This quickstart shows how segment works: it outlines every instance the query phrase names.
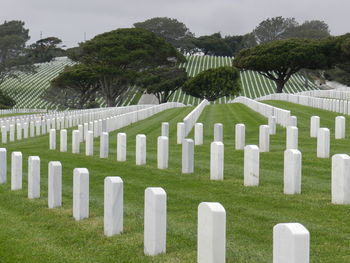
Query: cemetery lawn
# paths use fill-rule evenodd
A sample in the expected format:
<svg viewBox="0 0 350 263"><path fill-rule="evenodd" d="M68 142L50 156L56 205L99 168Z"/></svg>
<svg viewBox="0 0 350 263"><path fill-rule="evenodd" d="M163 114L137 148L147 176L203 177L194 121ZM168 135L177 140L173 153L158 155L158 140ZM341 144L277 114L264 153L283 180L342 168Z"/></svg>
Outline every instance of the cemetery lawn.
<svg viewBox="0 0 350 263"><path fill-rule="evenodd" d="M337 114L284 102L267 102L273 105L291 110L298 118L299 136L299 148L303 155L302 172L302 195L283 195L283 152L285 148L285 129L278 127L276 135L271 136L270 153L260 153L260 187L243 187L243 151L234 151L234 126L238 123L246 124L246 144L258 144L259 125L266 124L268 120L240 104L224 104L207 106L198 121L204 124L204 146L195 146L195 174L181 175L181 146L176 144L176 123L182 120L193 108L189 107L169 110L110 134L109 159L99 159L99 140L95 140L94 157L85 157L85 146L81 144L81 154L62 153L48 150L48 135L10 143L4 146L8 151L8 183L0 186L0 262L85 262L163 262L196 262L197 208L200 202L219 202L225 207L227 214L227 262L253 263L272 262L272 229L276 223L299 222L309 230L311 235L311 262L350 262L350 206L331 205L331 159L316 159L316 139L308 137L310 116L317 115L321 117L321 127L328 127L331 131L331 154L350 152L350 120L347 116L347 139L334 140L334 119ZM167 193L167 253L154 257L143 256L143 223L144 189L151 186L163 187ZM108 238L103 235L103 181L106 176L120 176L124 182L124 234ZM72 218L72 182L73 168L86 167L90 173L90 218L77 222ZM224 123L225 165L224 181L209 181L210 143L213 137L213 125L218 122ZM47 209L47 169L49 161L61 161L63 168L63 207L56 209ZM27 158L33 154L41 157L41 199L27 200ZM159 135L162 120L170 122L169 170L159 170L156 166L156 140ZM10 155L11 151L23 151L23 191L10 191ZM147 135L147 166L135 166L135 136L142 133ZM116 162L116 132L126 132L128 144L127 162ZM68 149L71 153L71 130L68 134ZM193 137L193 130L189 136Z"/></svg>

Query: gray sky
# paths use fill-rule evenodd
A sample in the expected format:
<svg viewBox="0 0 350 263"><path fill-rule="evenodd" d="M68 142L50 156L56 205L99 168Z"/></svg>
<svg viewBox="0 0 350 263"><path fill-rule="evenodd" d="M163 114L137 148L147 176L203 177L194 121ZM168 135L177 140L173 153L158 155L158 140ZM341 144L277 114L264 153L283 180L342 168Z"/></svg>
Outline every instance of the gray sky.
<svg viewBox="0 0 350 263"><path fill-rule="evenodd" d="M328 24L333 35L343 34L349 32L350 18L349 14L350 6L350 0L235 0L101 0L1 0L0 9L0 22L7 20L22 20L26 23L26 27L30 29L31 42L38 40L42 31L42 37L56 36L62 39L64 44L71 47L84 40L84 31L89 39L100 33L123 27L132 27L133 23L142 21L157 16L175 18L184 23L197 36L214 33L219 31L224 35L236 35L250 32L264 19L275 16L294 17L300 22L317 19L323 20Z"/></svg>

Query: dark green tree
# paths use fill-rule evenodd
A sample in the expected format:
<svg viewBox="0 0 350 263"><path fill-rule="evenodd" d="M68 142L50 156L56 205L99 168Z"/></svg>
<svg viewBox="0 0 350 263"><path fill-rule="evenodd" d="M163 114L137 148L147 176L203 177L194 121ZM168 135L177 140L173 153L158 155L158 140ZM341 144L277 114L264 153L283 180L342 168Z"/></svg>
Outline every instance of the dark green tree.
<svg viewBox="0 0 350 263"><path fill-rule="evenodd" d="M88 41L81 44L81 53L76 56L76 59L88 67L95 73L99 83L100 91L104 98L108 106L114 106L123 99L127 92L129 87L135 83L146 71L152 68L162 66L174 66L178 63L186 61L184 56L180 53L170 44L150 31L139 28L133 28L129 29L119 29L101 34Z"/></svg>
<svg viewBox="0 0 350 263"><path fill-rule="evenodd" d="M240 75L238 70L233 67L226 66L224 67L220 67L203 71L194 77L190 79L184 84L183 91L188 94L198 98L205 99L209 101L213 101L224 96L237 95L239 94L241 86L240 85Z"/></svg>
<svg viewBox="0 0 350 263"><path fill-rule="evenodd" d="M29 34L29 30L24 28L24 22L20 21L6 21L0 25L0 85L5 79L13 77L18 77L21 72L29 73L34 71L34 67L31 59L29 58L27 49L26 48L26 42L30 39Z"/></svg>
<svg viewBox="0 0 350 263"><path fill-rule="evenodd" d="M224 40L228 45L230 48L233 55L236 55L239 51L243 49L248 48L254 47L258 45L256 41L255 37L253 33L249 33L244 35L230 36L226 36L224 39Z"/></svg>
<svg viewBox="0 0 350 263"><path fill-rule="evenodd" d="M277 40L285 39L285 36L286 32L287 32L293 28L297 27L299 25L295 18L284 18L280 16L272 18L269 18L263 21L254 29L253 33L255 36L258 43L260 44Z"/></svg>
<svg viewBox="0 0 350 263"><path fill-rule="evenodd" d="M49 37L47 38L41 39L37 41L33 44L29 46L29 56L32 57L35 63L39 63L48 62L52 60L54 58L59 56L63 56L65 55L65 51L61 48L59 46L62 42L62 40L56 37Z"/></svg>
<svg viewBox="0 0 350 263"><path fill-rule="evenodd" d="M166 40L169 43L183 52L189 52L193 51L195 47L192 42L194 35L187 27L184 23L180 22L176 19L165 17L155 17L142 22L135 23L134 26L136 28L142 28L152 32Z"/></svg>
<svg viewBox="0 0 350 263"><path fill-rule="evenodd" d="M222 37L220 33L216 33L211 35L206 36L202 36L195 39L193 41L198 50L202 51L205 55L226 56L232 56L233 54L233 47L231 47L229 41L224 41L226 40Z"/></svg>
<svg viewBox="0 0 350 263"><path fill-rule="evenodd" d="M235 58L233 61L233 65L242 70L253 70L258 72L262 75L272 80L276 83L276 92L281 93L285 84L290 78L294 74L303 68L308 69L323 69L331 67L332 62L331 55L332 57L331 45L316 40L302 39L289 39L287 40L282 40L265 43L254 48L242 50Z"/></svg>
<svg viewBox="0 0 350 263"><path fill-rule="evenodd" d="M181 88L188 78L185 69L180 69L176 67L158 67L148 71L143 77L139 79L137 85L147 92L149 94L153 94L158 98L159 103L163 103L167 102L174 93L180 88Z"/></svg>
<svg viewBox="0 0 350 263"><path fill-rule="evenodd" d="M7 109L12 108L16 104L15 100L14 100L9 96L7 94L0 90L0 109Z"/></svg>
<svg viewBox="0 0 350 263"><path fill-rule="evenodd" d="M55 78L51 82L50 88L46 90L46 91L43 95L44 98L57 104L70 108L79 109L86 108L94 103L98 94L99 88L98 78L94 72L88 67L82 64L75 64L77 65L67 67Z"/></svg>
<svg viewBox="0 0 350 263"><path fill-rule="evenodd" d="M328 25L323 21L316 20L312 20L310 21L306 21L302 24L298 26L292 27L287 30L283 36L284 39L291 38L299 38L318 39L322 39L326 38L330 36L330 33Z"/></svg>

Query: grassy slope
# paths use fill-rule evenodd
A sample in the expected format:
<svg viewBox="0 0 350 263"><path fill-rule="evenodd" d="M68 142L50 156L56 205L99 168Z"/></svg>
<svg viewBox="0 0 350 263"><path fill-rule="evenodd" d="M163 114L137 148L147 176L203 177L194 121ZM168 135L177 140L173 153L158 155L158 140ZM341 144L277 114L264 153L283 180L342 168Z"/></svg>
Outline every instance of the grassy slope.
<svg viewBox="0 0 350 263"><path fill-rule="evenodd" d="M88 157L55 151L48 151L48 137L44 136L7 145L8 151L21 150L24 155L24 189L26 189L26 168L27 156L40 154L42 162L42 198L35 200L26 199L27 190L10 192L10 184L0 185L0 254L3 262L191 262L196 262L196 245L197 205L203 201L216 201L222 203L227 212L227 262L272 262L272 229L275 224L283 222L299 222L305 225L311 233L311 262L350 262L349 240L350 226L346 220L349 216L349 206L335 206L330 204L330 160L316 159L316 140L309 138L309 117L314 114L321 116L321 125L331 128L333 137L334 118L336 114L286 103L273 102L273 104L293 109L293 114L298 116L300 138L299 142L303 157L302 195L289 196L283 195L283 151L285 147L285 130L278 127L277 134L271 138L271 153L261 153L261 186L251 188L243 187L243 151L234 151L234 125L241 122L246 124L246 144L258 144L258 126L267 123L265 119L241 105L214 105L206 108L200 119L205 125L205 145L196 147L195 152L195 173L191 175L180 175L181 147L176 144L176 122L180 121L192 108L170 110L123 129L128 135L128 161L124 163L115 162L116 149L115 132L110 135L110 156L108 160L98 159L98 141L95 142L95 157ZM164 188L168 195L168 232L167 254L155 257L143 257L143 201L144 189L149 186L159 186ZM103 180L105 176L121 176L124 181L124 231L122 235L109 238L103 237ZM76 167L87 167L90 172L90 218L76 223L71 217L72 203L72 170ZM209 145L213 137L213 125L216 121L224 123L225 161L225 180L221 182L209 182ZM51 210L47 209L47 163L52 160L61 160L63 167L63 208ZM170 121L170 161L168 170L157 170L156 165L156 138L160 133L160 121ZM140 167L134 166L134 138L137 133L147 134L147 165ZM349 139L332 141L331 153L347 153Z"/></svg>

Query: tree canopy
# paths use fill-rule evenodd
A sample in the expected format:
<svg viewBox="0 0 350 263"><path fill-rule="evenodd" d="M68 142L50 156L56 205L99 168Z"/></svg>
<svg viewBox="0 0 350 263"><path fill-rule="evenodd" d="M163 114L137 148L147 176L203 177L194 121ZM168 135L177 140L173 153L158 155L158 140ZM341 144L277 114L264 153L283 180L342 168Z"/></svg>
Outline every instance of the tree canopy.
<svg viewBox="0 0 350 263"><path fill-rule="evenodd" d="M158 36L164 39L175 47L179 49L183 52L191 52L194 48L192 41L194 35L187 27L184 23L180 22L176 19L165 17L156 17L147 20L143 22L134 23L134 28L142 28L150 31L154 33Z"/></svg>
<svg viewBox="0 0 350 263"><path fill-rule="evenodd" d="M188 94L201 99L206 99L209 101L213 101L224 96L237 95L240 90L240 75L238 70L234 67L224 66L203 71L194 77L190 79L184 84L183 91Z"/></svg>
<svg viewBox="0 0 350 263"><path fill-rule="evenodd" d="M233 55L233 51L230 45L222 37L220 33L216 33L211 35L198 37L199 38L194 39L193 42L197 48L201 51L206 55L227 56L231 56Z"/></svg>
<svg viewBox="0 0 350 263"><path fill-rule="evenodd" d="M48 62L52 60L52 59L56 57L65 55L65 51L58 46L62 43L62 40L56 37L46 37L48 38L41 39L37 41L33 44L29 46L29 56L32 57L35 63L39 63Z"/></svg>
<svg viewBox="0 0 350 263"><path fill-rule="evenodd" d="M281 93L285 84L293 74L304 68L309 69L324 69L330 67L332 63L330 52L330 46L319 41L307 39L289 39L287 40L282 40L266 43L250 49L242 50L233 61L233 65L242 70L253 70L258 72L262 75L272 80L276 83L276 92Z"/></svg>
<svg viewBox="0 0 350 263"><path fill-rule="evenodd" d="M29 30L24 28L24 22L20 21L6 21L2 24L0 24L0 85L6 78L17 77L22 72L33 72L34 68L32 61L27 55L26 42L30 39L29 34Z"/></svg>
<svg viewBox="0 0 350 263"><path fill-rule="evenodd" d="M138 80L137 85L141 87L149 94L153 94L158 98L159 103L163 103L167 102L174 93L180 88L181 88L188 78L185 69L181 69L176 67L157 67L146 72L143 77Z"/></svg>

